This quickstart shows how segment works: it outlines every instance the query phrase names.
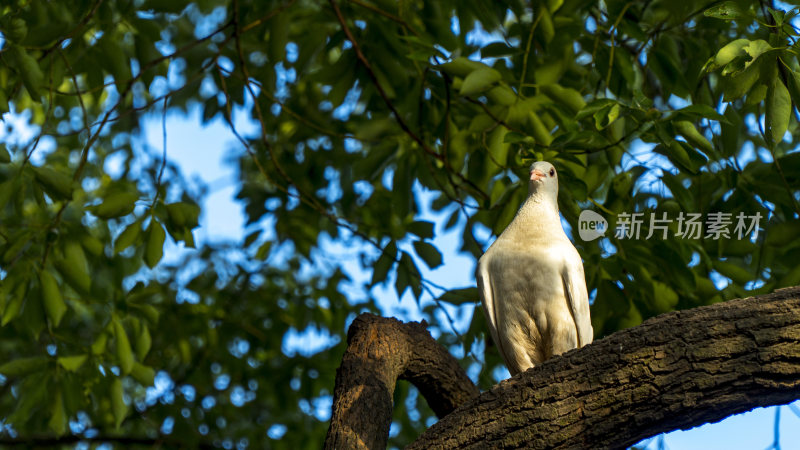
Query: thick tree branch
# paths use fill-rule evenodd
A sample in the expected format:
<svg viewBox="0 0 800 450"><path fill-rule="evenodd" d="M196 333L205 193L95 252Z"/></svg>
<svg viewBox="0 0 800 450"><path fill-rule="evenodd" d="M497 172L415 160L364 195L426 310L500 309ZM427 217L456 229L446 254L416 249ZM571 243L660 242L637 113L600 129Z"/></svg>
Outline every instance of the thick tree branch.
<svg viewBox="0 0 800 450"><path fill-rule="evenodd" d="M533 448L624 448L650 436L675 429L685 429L759 407L787 403L800 398L800 287L781 289L769 295L734 300L691 310L668 313L649 320L636 327L621 331L580 349L574 350L503 382L490 391L466 403L426 431L410 448L520 447Z"/></svg>
<svg viewBox="0 0 800 450"><path fill-rule="evenodd" d="M348 331L348 346L336 375L331 424L325 442L325 449L385 448L391 421L394 388L398 379L408 380L418 388L439 418L448 414L465 401L478 396L479 392L452 356L429 335L425 323L403 323L395 319L363 314L355 319Z"/></svg>

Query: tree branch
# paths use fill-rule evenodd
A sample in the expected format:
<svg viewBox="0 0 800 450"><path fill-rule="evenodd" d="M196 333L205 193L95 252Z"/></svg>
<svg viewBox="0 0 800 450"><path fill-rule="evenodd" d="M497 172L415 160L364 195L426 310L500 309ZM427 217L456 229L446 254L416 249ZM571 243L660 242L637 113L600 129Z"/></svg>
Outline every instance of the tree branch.
<svg viewBox="0 0 800 450"><path fill-rule="evenodd" d="M546 362L504 382L463 405L422 434L409 448L460 448L476 446L546 448L624 448L650 436L677 429L686 429L759 407L788 403L800 397L800 287L779 290L771 294L735 300L690 310L667 313Z"/></svg>
<svg viewBox="0 0 800 450"><path fill-rule="evenodd" d="M436 414L441 418L469 399L477 397L479 391L451 355L431 337L426 328L427 323L404 323L392 318L384 318L369 314L362 314L354 320L348 331L348 346L336 375L331 423L325 442L325 449L362 448L386 448L393 407L392 402L395 385L398 379L408 380L418 388Z"/></svg>
<svg viewBox="0 0 800 450"><path fill-rule="evenodd" d="M475 388L453 358L428 335L424 323L406 323L364 314L355 319L348 333L348 346L337 374L331 423L325 448L385 448L392 414L392 398L396 379L406 379L415 384L441 419L410 445L410 449L485 447L492 448L625 448L658 433L697 426L758 407L788 403L800 398L800 285L769 294L668 313L561 355L503 382L477 397Z"/></svg>

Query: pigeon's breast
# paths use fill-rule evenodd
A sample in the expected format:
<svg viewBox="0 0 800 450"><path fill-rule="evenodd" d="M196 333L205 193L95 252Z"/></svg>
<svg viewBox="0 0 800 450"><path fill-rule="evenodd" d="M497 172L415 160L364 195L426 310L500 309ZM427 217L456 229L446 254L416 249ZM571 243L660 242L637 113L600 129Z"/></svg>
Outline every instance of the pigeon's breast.
<svg viewBox="0 0 800 450"><path fill-rule="evenodd" d="M499 310L503 310L504 315L514 317L523 316L537 316L545 313L547 309L551 309L556 299L564 297L560 271L563 264L560 255L546 252L528 250L524 251L508 249L493 254L489 262L489 268L494 278L492 284L496 290L495 295ZM565 305L562 300L558 306Z"/></svg>

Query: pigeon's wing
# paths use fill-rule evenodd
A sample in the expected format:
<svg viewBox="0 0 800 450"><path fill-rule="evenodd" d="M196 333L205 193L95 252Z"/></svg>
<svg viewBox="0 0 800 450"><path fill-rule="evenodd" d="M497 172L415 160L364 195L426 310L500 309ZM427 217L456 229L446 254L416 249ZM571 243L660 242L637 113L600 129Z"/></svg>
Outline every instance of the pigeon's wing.
<svg viewBox="0 0 800 450"><path fill-rule="evenodd" d="M491 276L489 269L489 255L487 253L479 259L476 271L476 277L479 294L487 320L487 324L494 342L497 346L504 361L509 361L503 349L503 345L499 338L498 332L497 315Z"/></svg>
<svg viewBox="0 0 800 450"><path fill-rule="evenodd" d="M575 250L575 256L566 259L562 272L562 279L568 304L576 326L578 338L578 346L580 347L592 342L593 338L593 331L590 317L588 297L583 267L580 257Z"/></svg>

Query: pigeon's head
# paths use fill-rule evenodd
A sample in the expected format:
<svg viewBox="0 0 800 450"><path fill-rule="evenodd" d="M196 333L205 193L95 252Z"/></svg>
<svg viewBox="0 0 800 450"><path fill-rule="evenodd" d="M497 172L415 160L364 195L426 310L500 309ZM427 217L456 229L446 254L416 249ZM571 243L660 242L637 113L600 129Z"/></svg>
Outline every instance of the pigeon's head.
<svg viewBox="0 0 800 450"><path fill-rule="evenodd" d="M535 194L549 196L553 199L557 199L558 189L558 183L557 172L555 168L551 163L544 161L539 161L532 164L530 168L530 178L529 188L530 194Z"/></svg>

